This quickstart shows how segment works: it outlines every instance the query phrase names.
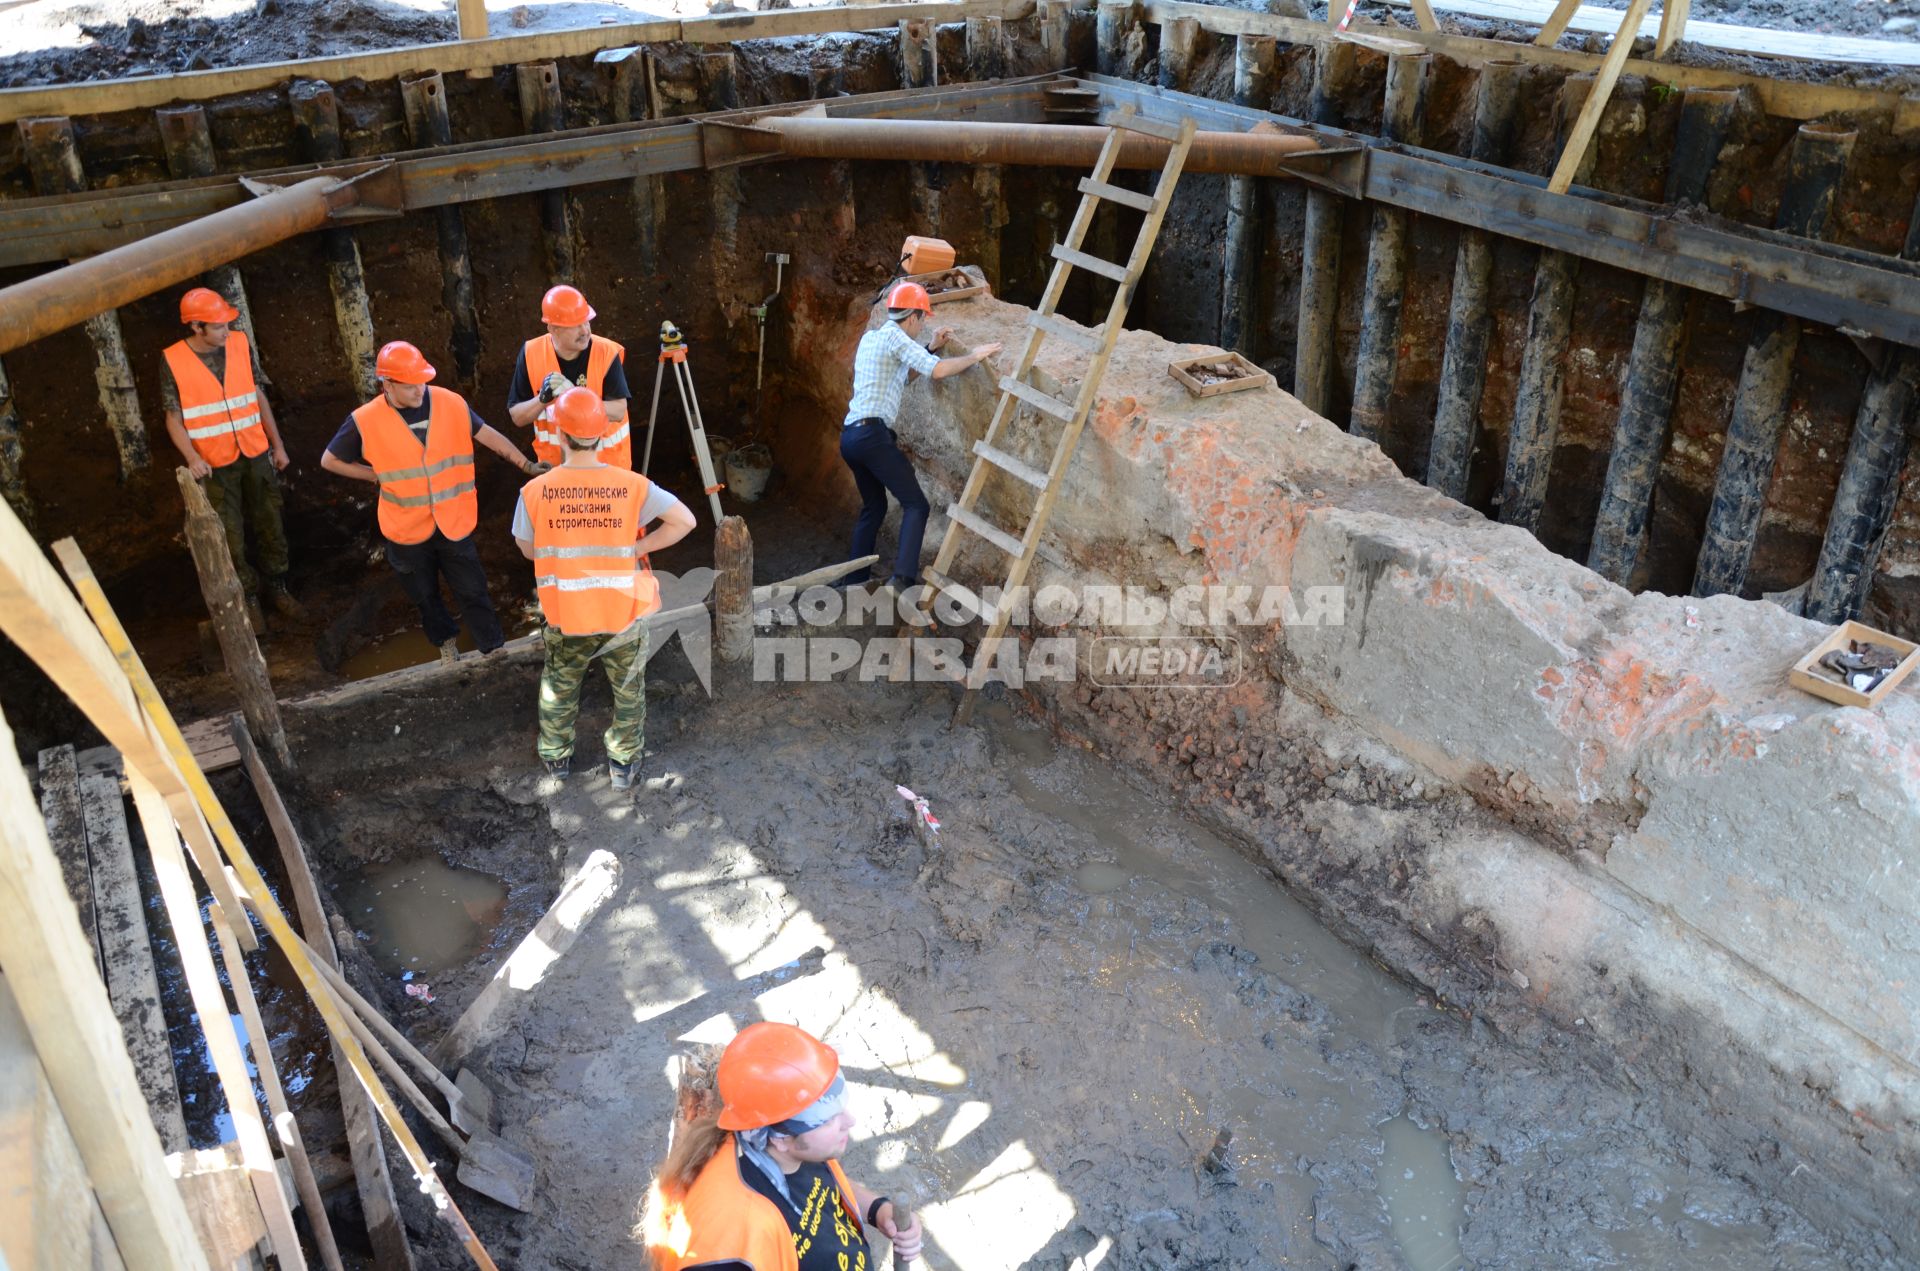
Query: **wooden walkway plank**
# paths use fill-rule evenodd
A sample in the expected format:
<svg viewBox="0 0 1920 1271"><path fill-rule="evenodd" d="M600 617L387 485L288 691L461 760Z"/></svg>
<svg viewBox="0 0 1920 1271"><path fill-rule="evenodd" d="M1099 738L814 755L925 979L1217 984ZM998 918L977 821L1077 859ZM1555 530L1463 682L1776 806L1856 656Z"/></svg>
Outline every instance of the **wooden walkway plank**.
<svg viewBox="0 0 1920 1271"><path fill-rule="evenodd" d="M103 965L75 751L69 745L42 750L38 757L42 815L48 838L59 861L67 892L78 912L81 928L93 953L96 969L103 972Z"/></svg>
<svg viewBox="0 0 1920 1271"><path fill-rule="evenodd" d="M169 1153L186 1151L188 1142L159 986L119 780L108 774L93 774L80 779L80 791L94 882L97 927L108 993L164 1149Z"/></svg>

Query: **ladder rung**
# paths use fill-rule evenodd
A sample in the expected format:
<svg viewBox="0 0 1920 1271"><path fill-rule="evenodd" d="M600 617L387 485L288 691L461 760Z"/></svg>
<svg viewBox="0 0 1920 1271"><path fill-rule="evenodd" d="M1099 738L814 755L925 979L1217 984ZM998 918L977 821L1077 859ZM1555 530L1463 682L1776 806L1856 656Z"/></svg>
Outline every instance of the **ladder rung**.
<svg viewBox="0 0 1920 1271"><path fill-rule="evenodd" d="M1082 268L1117 282L1125 282L1129 275L1126 267L1056 243L1050 252L1053 258L1078 268Z"/></svg>
<svg viewBox="0 0 1920 1271"><path fill-rule="evenodd" d="M1181 131L1180 125L1167 123L1145 117L1136 113L1123 116L1115 116L1106 121L1112 126L1156 137L1171 142L1178 142Z"/></svg>
<svg viewBox="0 0 1920 1271"><path fill-rule="evenodd" d="M1069 423L1074 419L1075 405L1065 402L1029 384L1016 380L1010 376L1002 376L999 383L1002 390L1043 411Z"/></svg>
<svg viewBox="0 0 1920 1271"><path fill-rule="evenodd" d="M1044 490L1048 482L1047 474L1010 454L989 445L983 441L976 441L971 449L975 455L1036 489Z"/></svg>
<svg viewBox="0 0 1920 1271"><path fill-rule="evenodd" d="M995 526L971 512L951 503L947 509L947 514L951 520L998 547L1009 555L1018 558L1025 554L1021 540Z"/></svg>
<svg viewBox="0 0 1920 1271"><path fill-rule="evenodd" d="M1080 178L1078 187L1082 193L1113 202L1144 212L1151 212L1156 204L1153 196L1088 178Z"/></svg>
<svg viewBox="0 0 1920 1271"><path fill-rule="evenodd" d="M1099 350L1104 343L1102 335L1096 330L1090 330L1048 314L1035 312L1029 315L1028 325L1050 336L1061 338L1090 350Z"/></svg>
<svg viewBox="0 0 1920 1271"><path fill-rule="evenodd" d="M990 626L998 620L997 608L983 599L968 588L931 569L924 572L926 577L938 590L951 594L965 607L971 610Z"/></svg>

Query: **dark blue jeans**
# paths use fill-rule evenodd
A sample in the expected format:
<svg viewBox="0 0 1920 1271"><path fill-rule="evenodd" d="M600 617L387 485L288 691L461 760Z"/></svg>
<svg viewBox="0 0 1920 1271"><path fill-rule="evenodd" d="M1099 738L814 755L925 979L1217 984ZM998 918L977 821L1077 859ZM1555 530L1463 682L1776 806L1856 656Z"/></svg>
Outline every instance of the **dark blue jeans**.
<svg viewBox="0 0 1920 1271"><path fill-rule="evenodd" d="M437 646L457 636L459 629L441 597L439 582L444 577L479 651L488 652L504 643L504 633L490 600L484 569L470 535L460 541L449 540L436 529L428 539L418 544L402 544L386 541L386 555L405 591L420 612L426 637Z"/></svg>
<svg viewBox="0 0 1920 1271"><path fill-rule="evenodd" d="M850 559L860 559L873 553L877 535L887 513L887 496L890 492L902 507L898 549L892 577L917 583L922 545L930 508L909 461L898 448L892 428L877 418L842 427L839 453L852 471L863 505L854 527ZM866 581L856 574L850 581Z"/></svg>

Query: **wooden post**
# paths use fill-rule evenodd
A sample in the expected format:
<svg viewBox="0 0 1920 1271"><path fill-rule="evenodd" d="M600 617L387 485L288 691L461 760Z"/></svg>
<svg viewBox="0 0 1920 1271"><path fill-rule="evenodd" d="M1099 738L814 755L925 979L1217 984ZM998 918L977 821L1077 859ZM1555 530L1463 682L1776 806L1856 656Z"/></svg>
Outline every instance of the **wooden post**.
<svg viewBox="0 0 1920 1271"><path fill-rule="evenodd" d="M1492 270L1492 239L1488 232L1473 226L1461 228L1449 310L1447 335L1425 483L1454 499L1465 499L1486 372L1491 315L1488 299ZM1522 64L1514 60L1485 63L1479 73L1470 157L1496 166L1504 161L1509 146Z"/></svg>
<svg viewBox="0 0 1920 1271"><path fill-rule="evenodd" d="M165 1168L164 1155L104 987L97 974L24 774L11 757L17 753L15 736L0 715L0 967L14 996L126 1266L135 1271L208 1268L183 1202Z"/></svg>
<svg viewBox="0 0 1920 1271"><path fill-rule="evenodd" d="M644 279L655 279L661 272L659 239L660 229L667 217L665 186L661 175L650 174L635 177L630 188L634 214L639 274ZM624 58L616 64L612 114L616 123L651 117L651 95L648 91L650 56L643 50L637 55Z"/></svg>
<svg viewBox="0 0 1920 1271"><path fill-rule="evenodd" d="M1242 174L1228 177L1222 298L1218 340L1222 346L1256 359L1254 336L1259 318L1257 283L1263 225L1260 207L1262 184ZM1272 36L1242 35L1236 39L1234 101L1237 105L1265 110L1269 106L1278 41Z"/></svg>
<svg viewBox="0 0 1920 1271"><path fill-rule="evenodd" d="M34 522L33 506L25 485L21 419L17 411L4 363L0 365L0 494L24 523L31 527Z"/></svg>
<svg viewBox="0 0 1920 1271"><path fill-rule="evenodd" d="M1500 521L1535 532L1548 487L1561 410L1566 349L1572 325L1577 259L1566 253L1543 249L1538 258L1529 310L1529 324L1517 380L1513 418L1510 426L1501 500ZM1560 114L1562 123L1594 88L1593 78L1585 75L1570 77L1563 85ZM1586 151L1582 171L1591 166L1593 152Z"/></svg>
<svg viewBox="0 0 1920 1271"><path fill-rule="evenodd" d="M938 83L937 27L931 19L901 19L898 24L898 57L902 88L932 88ZM935 183L935 165L922 162L910 162L908 167L910 220L909 227L914 233L936 233L940 222L939 193Z"/></svg>
<svg viewBox="0 0 1920 1271"><path fill-rule="evenodd" d="M1651 0L1630 0L1614 40L1598 72L1598 76L1563 149L1548 187L1551 193L1566 193L1577 177L1603 113L1630 52L1641 21L1651 4Z"/></svg>
<svg viewBox="0 0 1920 1271"><path fill-rule="evenodd" d="M1097 69L1098 74L1131 79L1134 61L1130 45L1136 42L1136 31L1140 24L1138 0L1099 0L1096 19Z"/></svg>
<svg viewBox="0 0 1920 1271"><path fill-rule="evenodd" d="M1538 47L1552 47L1565 32L1572 19L1583 0L1557 0L1554 9L1543 24L1539 33L1534 42Z"/></svg>
<svg viewBox="0 0 1920 1271"><path fill-rule="evenodd" d="M40 750L38 760L41 793L40 810L52 850L60 864L68 898L75 911L94 964L104 979L104 959L101 952L83 808L74 752L70 745Z"/></svg>
<svg viewBox="0 0 1920 1271"><path fill-rule="evenodd" d="M458 380L470 393L475 388L480 343L470 251L462 210L457 204L435 208L443 275L442 303L452 320L452 342ZM418 148L452 145L453 141L442 76L436 71L426 75L400 81L411 143Z"/></svg>
<svg viewBox="0 0 1920 1271"><path fill-rule="evenodd" d="M1615 583L1630 587L1643 550L1654 486L1666 446L1682 348L1683 324L1692 293L1664 279L1649 278L1645 285L1587 562L1589 567ZM1740 100L1737 90L1689 89L1684 99L1666 193L1667 204L1696 205L1705 202L1709 180Z"/></svg>
<svg viewBox="0 0 1920 1271"><path fill-rule="evenodd" d="M361 400L370 400L380 392L375 372L376 344L362 262L354 233L345 227L322 230L321 241L326 258L337 331L353 378L354 390ZM298 80L289 88L289 98L304 159L314 163L333 163L345 157L336 99L331 85L322 81Z"/></svg>
<svg viewBox="0 0 1920 1271"><path fill-rule="evenodd" d="M96 376L100 405L115 439L123 482L150 464L150 450L117 310L109 310L87 319L85 327L96 354ZM36 193L43 196L83 193L87 186L70 119L62 116L21 119L18 124Z"/></svg>
<svg viewBox="0 0 1920 1271"><path fill-rule="evenodd" d="M217 168L205 108L198 104L157 109L155 114L171 177L176 181L213 176ZM257 358L260 345L260 334L252 319L250 306L241 274L235 265L215 266L204 275L205 284L218 292L240 312L236 323L252 340ZM271 383L261 358L259 376L262 389Z"/></svg>
<svg viewBox="0 0 1920 1271"><path fill-rule="evenodd" d="M739 662L751 658L754 632L752 592L753 548L745 519L729 515L718 524L715 539L715 609L716 649L722 661Z"/></svg>
<svg viewBox="0 0 1920 1271"><path fill-rule="evenodd" d="M1374 208L1365 279L1362 318L1349 430L1356 436L1384 445L1388 410L1397 362L1397 347L1406 273L1408 212L1381 203ZM1418 145L1422 126L1429 53L1395 53L1389 56L1382 132L1385 140L1395 144Z"/></svg>
<svg viewBox="0 0 1920 1271"><path fill-rule="evenodd" d="M1744 359L1695 574L1693 592L1697 596L1742 592L1778 455L1779 438L1786 419L1791 371L1800 336L1800 319L1765 310L1757 314ZM1824 236L1834 200L1857 134L1831 125L1810 123L1800 126L1790 152L1787 182L1775 220L1776 231L1816 240Z"/></svg>
<svg viewBox="0 0 1920 1271"><path fill-rule="evenodd" d="M1053 70L1066 70L1070 64L1069 46L1073 6L1070 0L1038 0L1037 9L1042 48L1046 56L1046 65Z"/></svg>
<svg viewBox="0 0 1920 1271"><path fill-rule="evenodd" d="M1307 193L1302 255L1299 317L1297 322L1294 395L1310 410L1326 418L1331 413L1343 212L1343 199L1331 192L1309 187ZM1315 47L1316 74L1310 105L1313 122L1334 126L1342 122L1338 99L1354 61L1354 45L1330 41Z"/></svg>
<svg viewBox="0 0 1920 1271"><path fill-rule="evenodd" d="M184 466L175 470L186 511L186 538L196 564L202 591L241 707L256 735L264 739L281 765L289 770L293 764L265 663L247 619L245 599L230 558L223 527L200 486Z"/></svg>
<svg viewBox="0 0 1920 1271"><path fill-rule="evenodd" d="M398 1208L375 1115L367 1094L336 1043L332 1050L343 1115L363 1216L374 1253L374 1265L408 1271L414 1266L412 1250ZM303 934L316 959L337 971L340 965L333 935L311 867L288 810L241 717L234 716L230 725L235 744L274 834Z"/></svg>
<svg viewBox="0 0 1920 1271"><path fill-rule="evenodd" d="M487 39L489 34L489 25L486 0L457 0L459 37L462 41Z"/></svg>
<svg viewBox="0 0 1920 1271"><path fill-rule="evenodd" d="M1676 44L1684 39L1684 32L1689 16L1691 0L1664 0L1660 25L1654 55L1656 59L1664 58Z"/></svg>
<svg viewBox="0 0 1920 1271"><path fill-rule="evenodd" d="M528 134L562 131L565 126L563 101L556 62L522 63L515 68L522 122ZM547 250L551 282L572 284L577 281L575 242L566 189L556 188L538 193L543 237Z"/></svg>
<svg viewBox="0 0 1920 1271"><path fill-rule="evenodd" d="M127 824L118 773L90 773L80 778L80 792L94 891L105 983L164 1151L171 1153L187 1150L188 1142L148 927Z"/></svg>
<svg viewBox="0 0 1920 1271"><path fill-rule="evenodd" d="M265 1130L244 1055L231 1022L231 1011L221 986L172 813L165 800L137 769L129 768L128 777L193 1006L200 1019L208 1053L223 1091L246 1169L267 1224L275 1254L284 1266L305 1267L286 1196ZM231 917L246 922L244 911ZM246 979L242 965L240 983Z"/></svg>
<svg viewBox="0 0 1920 1271"><path fill-rule="evenodd" d="M1158 86L1164 89L1185 91L1190 81L1193 66L1200 53L1203 32L1198 19L1188 16L1169 18L1161 22L1158 73Z"/></svg>
<svg viewBox="0 0 1920 1271"><path fill-rule="evenodd" d="M977 262L996 294L1003 289L1005 280L1002 269L1002 231L1008 220L1001 168L995 165L973 165L970 176L981 216L981 230ZM1008 70L1008 50L1003 20L999 17L969 18L965 23L968 78L975 82L1005 78Z"/></svg>

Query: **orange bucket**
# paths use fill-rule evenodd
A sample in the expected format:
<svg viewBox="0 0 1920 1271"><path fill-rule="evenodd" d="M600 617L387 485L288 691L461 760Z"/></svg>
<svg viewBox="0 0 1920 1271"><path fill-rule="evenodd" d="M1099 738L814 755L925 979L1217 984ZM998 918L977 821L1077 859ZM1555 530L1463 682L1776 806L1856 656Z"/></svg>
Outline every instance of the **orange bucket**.
<svg viewBox="0 0 1920 1271"><path fill-rule="evenodd" d="M955 252L952 246L944 240L916 235L905 238L901 254L901 271L908 276L939 272L952 268L955 261Z"/></svg>

